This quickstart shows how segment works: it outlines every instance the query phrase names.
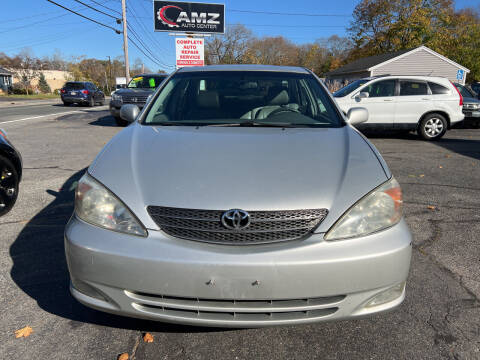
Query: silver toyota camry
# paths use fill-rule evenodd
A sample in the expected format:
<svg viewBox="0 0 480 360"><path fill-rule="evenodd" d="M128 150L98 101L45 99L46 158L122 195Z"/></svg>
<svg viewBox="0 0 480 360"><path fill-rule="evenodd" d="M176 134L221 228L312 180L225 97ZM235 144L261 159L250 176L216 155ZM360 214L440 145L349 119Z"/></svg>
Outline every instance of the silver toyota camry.
<svg viewBox="0 0 480 360"><path fill-rule="evenodd" d="M132 124L116 135L99 154L79 182L76 192L75 211L65 230L65 245L73 296L83 304L100 310L127 316L184 324L208 326L252 327L357 318L395 308L404 300L411 255L411 234L402 217L402 191L375 147L351 126L368 119L368 111L356 107L344 115L320 80L309 70L293 67L233 65L180 69L167 79L140 113L135 105L123 105L120 115Z"/></svg>

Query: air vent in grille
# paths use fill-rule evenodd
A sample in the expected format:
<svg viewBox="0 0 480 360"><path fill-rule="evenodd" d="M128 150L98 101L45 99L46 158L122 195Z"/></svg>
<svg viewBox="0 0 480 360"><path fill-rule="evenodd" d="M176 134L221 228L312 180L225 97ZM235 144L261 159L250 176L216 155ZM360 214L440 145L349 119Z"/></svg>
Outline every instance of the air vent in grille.
<svg viewBox="0 0 480 360"><path fill-rule="evenodd" d="M140 95L122 95L122 101L124 104L128 103L137 104L142 104L146 103L148 96Z"/></svg>
<svg viewBox="0 0 480 360"><path fill-rule="evenodd" d="M231 230L224 227L221 218L226 210L203 210L152 206L148 206L147 210L154 221L163 231L172 236L191 240L216 243L238 245L245 245L271 243L305 238L320 224L327 214L327 209L286 210L280 211L250 211L250 226L240 230Z"/></svg>

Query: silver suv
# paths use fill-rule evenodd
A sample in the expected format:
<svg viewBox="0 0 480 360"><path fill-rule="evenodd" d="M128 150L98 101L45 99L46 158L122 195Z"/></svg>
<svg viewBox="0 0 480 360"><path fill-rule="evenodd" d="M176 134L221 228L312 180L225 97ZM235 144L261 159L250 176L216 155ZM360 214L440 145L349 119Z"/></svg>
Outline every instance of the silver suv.
<svg viewBox="0 0 480 360"><path fill-rule="evenodd" d="M399 185L375 147L351 126L369 118L366 109L352 108L346 118L319 79L307 69L289 67L231 65L181 69L167 79L139 115L135 104L123 105L122 116L133 123L115 136L96 158L78 184L74 213L65 230L65 244L73 296L87 306L122 315L190 325L247 327L302 323L361 317L395 308L403 301L411 254L411 235L402 217L402 194Z"/></svg>

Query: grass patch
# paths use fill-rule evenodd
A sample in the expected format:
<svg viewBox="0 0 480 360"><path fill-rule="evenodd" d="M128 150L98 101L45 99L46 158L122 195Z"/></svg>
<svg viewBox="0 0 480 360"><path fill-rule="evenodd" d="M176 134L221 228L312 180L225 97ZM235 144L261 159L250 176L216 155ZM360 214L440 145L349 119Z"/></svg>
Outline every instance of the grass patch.
<svg viewBox="0 0 480 360"><path fill-rule="evenodd" d="M38 99L60 99L60 95L50 94L40 94L26 95L22 95L10 94L8 95L0 95L0 99L4 98L5 99L13 99L11 100L18 99L29 99L33 100Z"/></svg>

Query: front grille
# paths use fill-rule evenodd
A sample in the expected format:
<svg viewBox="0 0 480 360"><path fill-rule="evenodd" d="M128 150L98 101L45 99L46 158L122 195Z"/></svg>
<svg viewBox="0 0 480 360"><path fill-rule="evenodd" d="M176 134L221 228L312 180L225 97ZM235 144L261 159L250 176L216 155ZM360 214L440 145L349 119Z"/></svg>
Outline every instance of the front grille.
<svg viewBox="0 0 480 360"><path fill-rule="evenodd" d="M147 210L154 221L165 233L175 237L191 240L224 244L240 245L261 244L301 239L311 234L314 229L320 224L327 214L327 209L286 210L280 211L254 211L248 212L250 216L250 226L240 230L231 230L224 227L220 219L226 210L203 210L152 206L148 206Z"/></svg>
<svg viewBox="0 0 480 360"><path fill-rule="evenodd" d="M140 95L122 95L122 102L125 104L145 104L147 100L148 96Z"/></svg>
<svg viewBox="0 0 480 360"><path fill-rule="evenodd" d="M336 312L341 302L345 299L345 295L315 298L292 299L278 300L265 300L205 299L167 296L126 291L126 295L133 300L132 306L139 311L151 314L191 319L221 321L244 322L264 321L269 322L295 320L312 320L327 316Z"/></svg>
<svg viewBox="0 0 480 360"><path fill-rule="evenodd" d="M479 105L475 104L464 104L463 107L464 110L477 110L479 107Z"/></svg>

